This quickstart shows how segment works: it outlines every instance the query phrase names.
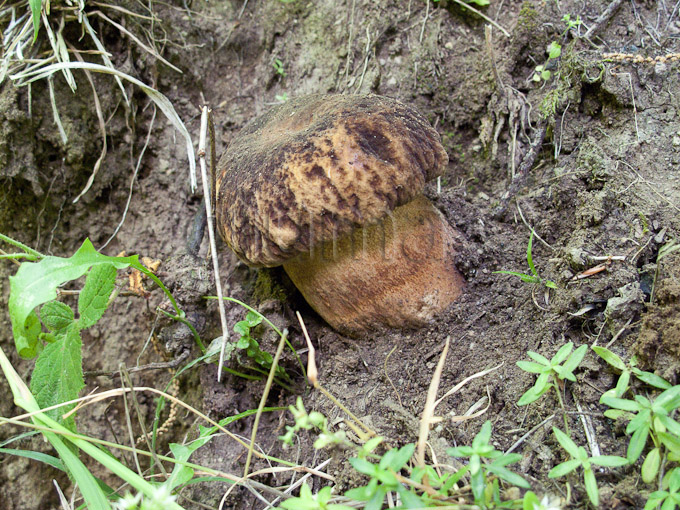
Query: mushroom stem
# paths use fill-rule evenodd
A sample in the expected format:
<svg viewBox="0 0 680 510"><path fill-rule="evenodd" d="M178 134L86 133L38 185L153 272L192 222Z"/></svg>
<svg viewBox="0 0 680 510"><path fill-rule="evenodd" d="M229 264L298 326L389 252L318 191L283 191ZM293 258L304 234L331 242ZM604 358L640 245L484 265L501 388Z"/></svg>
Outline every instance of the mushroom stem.
<svg viewBox="0 0 680 510"><path fill-rule="evenodd" d="M397 208L381 222L354 230L351 234L320 244L284 263L284 269L309 304L334 328L343 333L358 334L373 330L386 328L421 327L460 296L465 284L464 278L456 269L453 261L458 235L432 203L421 196L406 204Z"/></svg>

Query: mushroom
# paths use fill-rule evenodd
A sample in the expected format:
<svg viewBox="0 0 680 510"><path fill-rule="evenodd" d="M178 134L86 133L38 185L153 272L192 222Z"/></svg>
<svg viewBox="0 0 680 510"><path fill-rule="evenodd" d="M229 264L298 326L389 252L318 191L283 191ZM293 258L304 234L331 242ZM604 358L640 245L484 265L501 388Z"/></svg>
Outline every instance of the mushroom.
<svg viewBox="0 0 680 510"><path fill-rule="evenodd" d="M354 335L385 328L422 327L460 295L465 282L452 261L459 236L432 203L422 195L425 183L442 173L449 159L436 132L416 110L394 99L375 95L311 95L290 100L248 123L234 139L218 163L215 188L217 225L221 236L242 261L253 267L271 267L281 265L309 304L337 331Z"/></svg>

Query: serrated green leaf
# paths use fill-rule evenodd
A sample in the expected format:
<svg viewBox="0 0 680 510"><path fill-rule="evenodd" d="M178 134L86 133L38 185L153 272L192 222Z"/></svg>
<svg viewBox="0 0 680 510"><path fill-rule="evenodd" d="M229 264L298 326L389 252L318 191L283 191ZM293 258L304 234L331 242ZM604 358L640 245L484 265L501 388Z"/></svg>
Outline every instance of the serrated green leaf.
<svg viewBox="0 0 680 510"><path fill-rule="evenodd" d="M620 357L608 349L604 347L596 346L591 347L596 353L600 357L607 363L617 369L621 371L625 371L625 364Z"/></svg>
<svg viewBox="0 0 680 510"><path fill-rule="evenodd" d="M32 392L41 408L45 408L78 398L79 391L84 387L82 368L82 361L80 332L74 323L67 331L65 335L55 343L47 345L37 358L30 386ZM72 416L64 422L60 417L73 408L75 403L46 412L47 415L75 431L75 422Z"/></svg>
<svg viewBox="0 0 680 510"><path fill-rule="evenodd" d="M101 317L107 308L109 300L114 288L117 270L112 264L100 264L92 267L88 274L83 288L80 293L78 301L79 323L81 330L93 326Z"/></svg>
<svg viewBox="0 0 680 510"><path fill-rule="evenodd" d="M68 327L74 322L74 311L67 305L58 301L50 301L41 307L40 312L40 317L43 323L48 329L56 334L63 334Z"/></svg>
<svg viewBox="0 0 680 510"><path fill-rule="evenodd" d="M24 358L31 358L36 355L38 348L38 336L39 332L26 330L26 323L36 307L56 298L56 290L58 286L68 281L74 280L85 274L93 265L106 264L112 264L118 269L125 268L132 264L139 264L137 256L125 257L111 257L103 255L97 252L88 238L74 255L69 258L54 257L48 256L36 263L30 262L22 263L16 274L10 278L10 286L9 309L16 349L20 356Z"/></svg>

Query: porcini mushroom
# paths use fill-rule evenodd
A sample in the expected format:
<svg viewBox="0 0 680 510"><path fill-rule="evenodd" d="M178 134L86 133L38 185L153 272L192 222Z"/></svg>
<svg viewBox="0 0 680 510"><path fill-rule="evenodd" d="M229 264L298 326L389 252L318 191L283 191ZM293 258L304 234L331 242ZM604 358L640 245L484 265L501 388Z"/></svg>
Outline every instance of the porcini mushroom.
<svg viewBox="0 0 680 510"><path fill-rule="evenodd" d="M218 163L216 183L216 216L219 232L238 257L252 267L271 267L281 265L307 301L333 328L344 333L356 334L388 327L421 327L460 296L465 282L453 262L458 235L433 204L422 195L425 183L442 173L449 159L436 132L416 110L394 99L375 95L311 95L290 100L248 123L233 140Z"/></svg>

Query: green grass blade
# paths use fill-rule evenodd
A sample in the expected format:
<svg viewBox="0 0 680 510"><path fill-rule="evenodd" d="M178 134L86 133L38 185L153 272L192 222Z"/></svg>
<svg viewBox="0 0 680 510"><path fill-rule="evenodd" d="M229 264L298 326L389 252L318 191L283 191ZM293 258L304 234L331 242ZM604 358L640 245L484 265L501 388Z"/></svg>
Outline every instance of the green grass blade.
<svg viewBox="0 0 680 510"><path fill-rule="evenodd" d="M530 237L527 248L527 259L528 265L532 273L535 277L538 277L538 273L534 265L532 257L532 248L534 233L533 229L532 229Z"/></svg>

